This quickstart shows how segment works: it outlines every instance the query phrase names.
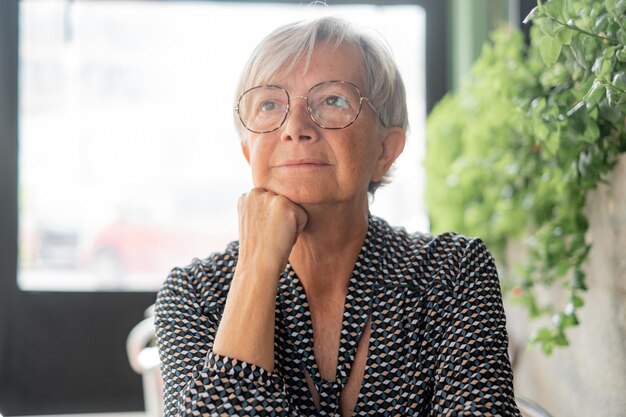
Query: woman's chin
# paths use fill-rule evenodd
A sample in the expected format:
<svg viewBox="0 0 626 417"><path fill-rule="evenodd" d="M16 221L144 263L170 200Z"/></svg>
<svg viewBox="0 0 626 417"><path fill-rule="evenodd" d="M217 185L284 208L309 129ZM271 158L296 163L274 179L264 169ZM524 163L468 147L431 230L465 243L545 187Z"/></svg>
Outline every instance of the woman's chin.
<svg viewBox="0 0 626 417"><path fill-rule="evenodd" d="M297 204L302 205L310 205L327 203L331 201L327 196L309 189L309 190L301 188L299 189L288 189L282 190L279 194L283 195L291 201Z"/></svg>
<svg viewBox="0 0 626 417"><path fill-rule="evenodd" d="M309 205L329 203L336 200L333 196L333 190L329 187L325 187L321 184L310 184L306 182L295 183L290 184L283 182L279 184L274 184L263 187L273 192L284 196L294 203L302 205Z"/></svg>

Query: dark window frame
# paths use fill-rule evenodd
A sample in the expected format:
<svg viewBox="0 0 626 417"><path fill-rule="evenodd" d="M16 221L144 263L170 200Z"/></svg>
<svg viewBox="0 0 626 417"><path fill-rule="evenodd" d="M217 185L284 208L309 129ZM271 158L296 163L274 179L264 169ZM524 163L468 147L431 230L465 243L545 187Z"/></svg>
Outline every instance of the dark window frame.
<svg viewBox="0 0 626 417"><path fill-rule="evenodd" d="M154 302L155 293L21 291L17 285L18 233L18 76L19 0L1 0L0 5L0 197L0 312L0 413L13 416L42 414L134 411L143 410L143 395L140 376L131 371L126 355L125 341L129 332L143 317L143 310ZM340 0L331 4L376 4L380 5L417 4L426 10L426 98L428 112L447 90L447 20L448 0L416 0L366 1ZM282 4L294 0L277 0Z"/></svg>

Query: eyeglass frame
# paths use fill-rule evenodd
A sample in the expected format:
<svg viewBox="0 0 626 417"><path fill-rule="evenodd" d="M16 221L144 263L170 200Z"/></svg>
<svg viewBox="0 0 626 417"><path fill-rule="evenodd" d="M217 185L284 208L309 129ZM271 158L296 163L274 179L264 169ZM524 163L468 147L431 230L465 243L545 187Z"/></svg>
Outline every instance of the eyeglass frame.
<svg viewBox="0 0 626 417"><path fill-rule="evenodd" d="M360 89L353 82L338 80L329 80L327 81L323 81L312 86L304 96L297 96L291 97L286 89L277 85L269 84L265 84L252 87L246 90L241 94L233 111L237 112L240 121L245 128L252 133L261 134L271 133L281 128L284 124L291 110L291 100L296 99L302 99L306 100L306 106L309 117L315 124L321 128L329 130L339 130L347 128L356 122L362 110L362 104L364 100L369 104L371 108L377 116L383 128L385 125L380 116L368 97L364 97ZM327 83L340 83L349 85L357 91L360 97L359 104L359 108L357 114L351 122L345 126L341 127L327 127L322 125L316 121L312 114L308 98L310 91L319 86ZM253 90L265 87L277 88L284 91L287 96L287 109L282 120L278 126L271 130L261 132L250 129L244 122L241 114L239 110L241 101L244 95Z"/></svg>

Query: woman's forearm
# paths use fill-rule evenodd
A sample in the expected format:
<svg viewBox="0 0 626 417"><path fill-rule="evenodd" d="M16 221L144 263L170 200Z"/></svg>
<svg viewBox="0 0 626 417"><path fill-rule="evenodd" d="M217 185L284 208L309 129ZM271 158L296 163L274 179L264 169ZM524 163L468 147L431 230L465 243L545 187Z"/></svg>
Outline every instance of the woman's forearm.
<svg viewBox="0 0 626 417"><path fill-rule="evenodd" d="M242 360L261 367L271 372L274 367L274 339L276 296L280 276L286 265L290 253L299 233L303 230L308 218L304 210L284 197L265 190L256 188L241 197L238 204L240 232L239 254L236 269L226 301L223 315L218 328L213 348L214 353Z"/></svg>
<svg viewBox="0 0 626 417"><path fill-rule="evenodd" d="M238 265L226 302L223 315L218 328L212 352L222 355L242 360L259 366L271 372L274 367L274 340L276 295L278 283L277 277L281 271L259 268L249 270L245 267Z"/></svg>

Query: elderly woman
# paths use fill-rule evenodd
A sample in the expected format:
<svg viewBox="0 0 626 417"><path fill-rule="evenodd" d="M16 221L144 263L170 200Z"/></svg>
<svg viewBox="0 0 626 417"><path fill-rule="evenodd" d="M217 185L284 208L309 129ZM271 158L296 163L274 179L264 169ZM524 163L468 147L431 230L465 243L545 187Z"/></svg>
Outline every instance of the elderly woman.
<svg viewBox="0 0 626 417"><path fill-rule="evenodd" d="M500 288L493 260L480 240L453 234L410 234L368 214L368 194L375 191L404 147L407 116L403 82L389 53L381 43L333 17L281 27L262 41L243 70L235 112L243 153L250 166L255 187L239 199L239 241L229 245L225 251L172 271L158 296L156 325L165 389L165 416L254 415L306 416L390 415L395 416L518 416L513 393Z"/></svg>

